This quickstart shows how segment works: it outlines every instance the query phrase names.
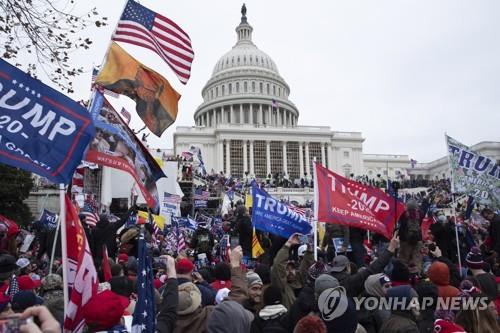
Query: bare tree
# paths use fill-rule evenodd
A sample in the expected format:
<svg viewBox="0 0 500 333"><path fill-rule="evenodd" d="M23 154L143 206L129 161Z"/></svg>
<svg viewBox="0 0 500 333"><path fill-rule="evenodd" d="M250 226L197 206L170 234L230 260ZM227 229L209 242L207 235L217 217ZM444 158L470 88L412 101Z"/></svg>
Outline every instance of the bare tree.
<svg viewBox="0 0 500 333"><path fill-rule="evenodd" d="M93 42L90 38L83 36L81 32L91 25L99 27L107 25L107 17L100 17L95 7L81 15L75 15L75 0L0 0L0 52L3 58L15 60L15 65L26 71L35 78L41 70L64 91L73 92L72 78L82 73L84 68L73 66L70 60L71 53L80 48L88 49ZM20 63L19 56L24 53L31 55L33 59L25 63Z"/></svg>

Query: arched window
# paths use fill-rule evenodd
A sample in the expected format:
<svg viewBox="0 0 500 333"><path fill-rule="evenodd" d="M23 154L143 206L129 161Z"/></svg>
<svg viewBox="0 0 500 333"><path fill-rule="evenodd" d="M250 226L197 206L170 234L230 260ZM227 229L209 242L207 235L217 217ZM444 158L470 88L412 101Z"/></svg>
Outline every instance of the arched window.
<svg viewBox="0 0 500 333"><path fill-rule="evenodd" d="M259 91L262 95L263 91L263 84L261 81L259 84L259 90L261 91Z"/></svg>
<svg viewBox="0 0 500 333"><path fill-rule="evenodd" d="M238 66L240 63L240 58L238 55L237 62Z"/></svg>
<svg viewBox="0 0 500 333"><path fill-rule="evenodd" d="M225 94L225 85L222 85L221 90L221 95L224 96Z"/></svg>
<svg viewBox="0 0 500 333"><path fill-rule="evenodd" d="M276 87L277 86L273 85L273 95L276 95Z"/></svg>
<svg viewBox="0 0 500 333"><path fill-rule="evenodd" d="M239 93L239 82L236 82L236 93Z"/></svg>
<svg viewBox="0 0 500 333"><path fill-rule="evenodd" d="M232 94L232 83L229 83L228 88L229 89L228 93L231 94Z"/></svg>
<svg viewBox="0 0 500 333"><path fill-rule="evenodd" d="M245 93L248 92L248 85L246 81L244 83L244 91Z"/></svg>
<svg viewBox="0 0 500 333"><path fill-rule="evenodd" d="M255 83L255 82L252 82L252 92L256 93L255 92L256 90Z"/></svg>
<svg viewBox="0 0 500 333"><path fill-rule="evenodd" d="M216 91L215 94L217 98L219 95L219 91L217 86L216 88Z"/></svg>
<svg viewBox="0 0 500 333"><path fill-rule="evenodd" d="M269 96L270 92L270 86L268 82L267 84L267 93Z"/></svg>

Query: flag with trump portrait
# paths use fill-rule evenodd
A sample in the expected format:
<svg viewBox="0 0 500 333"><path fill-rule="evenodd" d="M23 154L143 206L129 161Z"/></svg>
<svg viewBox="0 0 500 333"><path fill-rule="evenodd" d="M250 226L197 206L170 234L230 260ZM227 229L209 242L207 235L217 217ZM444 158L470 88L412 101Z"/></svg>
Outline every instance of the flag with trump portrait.
<svg viewBox="0 0 500 333"><path fill-rule="evenodd" d="M159 178L166 177L158 164L147 150L100 92L96 91L91 108L91 112L97 132L96 136L90 143L85 160L98 164L122 170L130 174L137 183L149 207L154 208L160 207L156 182Z"/></svg>
<svg viewBox="0 0 500 333"><path fill-rule="evenodd" d="M322 222L338 224L372 231L384 236L388 239L392 237L392 233L396 222L405 210L405 205L378 188L366 185L343 177L327 169L318 163L315 163L315 216L318 222Z"/></svg>
<svg viewBox="0 0 500 333"><path fill-rule="evenodd" d="M97 84L111 91L127 96L136 102L136 111L150 131L159 137L176 120L178 109L178 103L180 96L165 78L156 72L145 66L131 56L122 48L118 44L113 42L109 48L106 62L99 74L96 80Z"/></svg>

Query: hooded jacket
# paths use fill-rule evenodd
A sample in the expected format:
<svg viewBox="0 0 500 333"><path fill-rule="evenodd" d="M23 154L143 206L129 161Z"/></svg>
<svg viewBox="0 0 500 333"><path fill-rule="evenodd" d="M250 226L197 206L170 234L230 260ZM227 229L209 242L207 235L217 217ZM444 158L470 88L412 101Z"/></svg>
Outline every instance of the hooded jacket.
<svg viewBox="0 0 500 333"><path fill-rule="evenodd" d="M448 267L446 264L439 261L435 261L430 267L427 274L431 282L437 286L438 290L438 297L456 297L460 292L458 289L450 285L450 272Z"/></svg>

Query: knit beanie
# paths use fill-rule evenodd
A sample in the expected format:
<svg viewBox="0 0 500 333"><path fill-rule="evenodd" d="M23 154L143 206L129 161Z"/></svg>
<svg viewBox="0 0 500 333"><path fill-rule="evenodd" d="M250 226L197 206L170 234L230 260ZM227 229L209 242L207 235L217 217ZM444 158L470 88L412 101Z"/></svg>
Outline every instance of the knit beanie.
<svg viewBox="0 0 500 333"><path fill-rule="evenodd" d="M298 321L294 329L293 333L327 333L327 329L325 324L322 319L316 316L312 315L307 315Z"/></svg>
<svg viewBox="0 0 500 333"><path fill-rule="evenodd" d="M282 303L282 298L281 289L274 285L270 285L270 286L266 288L263 294L263 301L265 306L270 305L274 305Z"/></svg>
<svg viewBox="0 0 500 333"><path fill-rule="evenodd" d="M246 276L249 289L252 285L257 284L263 285L262 281L260 277L257 273L253 272L247 272Z"/></svg>
<svg viewBox="0 0 500 333"><path fill-rule="evenodd" d="M410 275L409 268L402 262L398 260L394 260L393 263L393 267L392 271L390 275L390 278L393 283L397 282L400 284L408 284L410 279Z"/></svg>
<svg viewBox="0 0 500 333"><path fill-rule="evenodd" d="M483 269L484 267L484 263L480 248L478 247L472 247L466 258L466 263L469 269Z"/></svg>
<svg viewBox="0 0 500 333"><path fill-rule="evenodd" d="M340 284L338 280L332 276L328 274L321 274L315 281L315 293L318 297L324 290L331 288L335 288L339 286Z"/></svg>
<svg viewBox="0 0 500 333"><path fill-rule="evenodd" d="M434 331L440 333L467 333L464 328L454 322L441 319L437 319L434 324Z"/></svg>

